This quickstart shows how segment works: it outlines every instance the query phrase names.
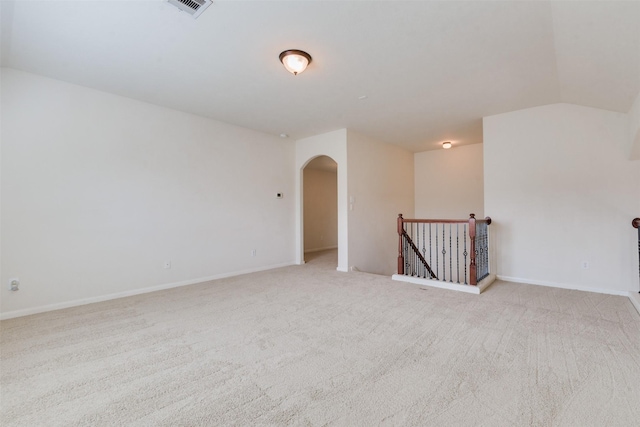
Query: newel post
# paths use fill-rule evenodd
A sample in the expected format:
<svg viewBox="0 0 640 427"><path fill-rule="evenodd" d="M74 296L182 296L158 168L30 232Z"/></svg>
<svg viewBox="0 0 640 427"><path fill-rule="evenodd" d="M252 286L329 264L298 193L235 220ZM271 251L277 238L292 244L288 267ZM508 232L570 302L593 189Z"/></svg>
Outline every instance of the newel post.
<svg viewBox="0 0 640 427"><path fill-rule="evenodd" d="M477 285L476 260L476 244L475 240L476 234L476 223L475 214L471 212L469 220L469 226L470 248L470 285Z"/></svg>
<svg viewBox="0 0 640 427"><path fill-rule="evenodd" d="M399 275L404 275L404 260L402 248L402 241L404 228L403 225L403 215L399 213L397 221L397 231L399 236L398 245L398 257L397 270Z"/></svg>

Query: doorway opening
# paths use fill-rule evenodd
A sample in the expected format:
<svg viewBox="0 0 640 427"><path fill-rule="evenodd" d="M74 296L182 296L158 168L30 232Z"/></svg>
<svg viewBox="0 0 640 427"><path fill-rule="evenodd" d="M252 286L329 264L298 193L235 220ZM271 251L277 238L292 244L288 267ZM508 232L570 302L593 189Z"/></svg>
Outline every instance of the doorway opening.
<svg viewBox="0 0 640 427"><path fill-rule="evenodd" d="M303 169L303 239L304 261L315 263L330 264L335 268L338 263L337 251L338 245L338 203L337 164L332 158L322 155L311 160Z"/></svg>

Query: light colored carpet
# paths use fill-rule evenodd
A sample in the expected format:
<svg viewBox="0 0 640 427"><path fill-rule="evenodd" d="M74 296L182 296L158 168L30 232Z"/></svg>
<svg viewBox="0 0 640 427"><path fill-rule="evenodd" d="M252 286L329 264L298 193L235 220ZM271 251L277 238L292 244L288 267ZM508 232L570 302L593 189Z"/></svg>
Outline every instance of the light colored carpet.
<svg viewBox="0 0 640 427"><path fill-rule="evenodd" d="M334 251L317 254L307 265L285 268L1 322L1 425L8 426L164 425L168 426L251 425L371 426L376 425L443 426L472 425L497 426L638 426L640 421L640 318L627 298L498 282L480 296L420 287L369 274L335 272L336 256Z"/></svg>

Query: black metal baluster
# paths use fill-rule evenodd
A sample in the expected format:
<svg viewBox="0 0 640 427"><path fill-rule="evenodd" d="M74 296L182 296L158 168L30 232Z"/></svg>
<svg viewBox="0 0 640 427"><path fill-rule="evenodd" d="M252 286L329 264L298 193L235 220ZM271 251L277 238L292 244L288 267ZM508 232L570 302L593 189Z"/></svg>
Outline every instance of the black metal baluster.
<svg viewBox="0 0 640 427"><path fill-rule="evenodd" d="M442 280L446 282L446 261L445 254L446 256L445 241L445 225L443 222L442 229L442 249L443 269L443 276Z"/></svg>
<svg viewBox="0 0 640 427"><path fill-rule="evenodd" d="M424 278L426 274L426 268L422 262L420 262L421 270L421 277ZM418 224L418 240L420 240L420 230L421 226L423 229L424 225L425 224ZM416 247L418 251L419 253L420 251L420 245L419 243ZM422 240L422 244L424 247L424 237Z"/></svg>
<svg viewBox="0 0 640 427"><path fill-rule="evenodd" d="M415 250L414 253L414 257L416 264L416 276L419 277L420 275L420 269L421 263L419 259L418 254ZM419 239L419 225L417 222L415 225L416 229L415 234L416 232L416 241L420 240Z"/></svg>
<svg viewBox="0 0 640 427"><path fill-rule="evenodd" d="M413 250L413 248L412 247L411 254L411 261L413 264L413 274L415 277L416 273L416 254ZM413 241L415 224L413 223L411 223L411 240Z"/></svg>
<svg viewBox="0 0 640 427"><path fill-rule="evenodd" d="M483 276L484 278L484 239L483 228L484 224L480 224L481 235L480 236L480 249L479 247L480 254L479 258L481 263L480 268L480 273L481 273L478 281L480 281Z"/></svg>
<svg viewBox="0 0 640 427"><path fill-rule="evenodd" d="M411 260L409 251L409 247L408 240L406 236L403 236L404 240L405 262L405 274L410 276L411 275ZM405 223L404 225L405 233L409 234L411 225L409 224L411 223Z"/></svg>
<svg viewBox="0 0 640 427"><path fill-rule="evenodd" d="M484 225L483 252L484 251L483 261L484 263L484 269L485 277L489 275L489 259L488 242L489 236L488 229L488 225L486 222Z"/></svg>
<svg viewBox="0 0 640 427"><path fill-rule="evenodd" d="M439 259L438 250L438 223L436 223L435 226L435 240L436 240L435 244L436 264L436 276L439 276L439 266L438 257Z"/></svg>
<svg viewBox="0 0 640 427"><path fill-rule="evenodd" d="M415 276L416 276L416 266L417 266L415 258L415 253L410 245L409 248L411 252L411 256L413 267L413 271L412 275ZM412 223L411 228L411 236L412 240L413 240L415 233L414 229L416 224Z"/></svg>
<svg viewBox="0 0 640 427"><path fill-rule="evenodd" d="M452 277L452 226L453 225L449 224L449 249L450 247L449 254L449 258L450 276L450 283L453 282Z"/></svg>
<svg viewBox="0 0 640 427"><path fill-rule="evenodd" d="M416 223L416 240L414 243L416 246L416 265L417 275L418 277L422 277L422 268L423 268L422 264L419 260L419 248L418 250L420 243L420 233L419 229L420 227L419 223Z"/></svg>
<svg viewBox="0 0 640 427"><path fill-rule="evenodd" d="M411 259L409 259L410 254L409 251L409 240L405 235L404 244L404 249L405 247L406 254L404 258L404 262L406 265L406 274L410 276L411 276ZM405 223L406 227L405 231L408 236L409 230L410 232L411 223Z"/></svg>
<svg viewBox="0 0 640 427"><path fill-rule="evenodd" d="M413 251L414 255L415 267L415 273L416 277L420 277L420 265L417 259L417 254L416 256L415 251ZM414 244L415 246L419 239L419 234L417 231L418 227L418 223L415 223L416 232L415 234Z"/></svg>
<svg viewBox="0 0 640 427"><path fill-rule="evenodd" d="M480 259L482 264L481 267L481 277L483 278L485 274L484 254L485 234L484 235L485 229L485 224L481 224L481 232L482 232L480 240Z"/></svg>
<svg viewBox="0 0 640 427"><path fill-rule="evenodd" d="M432 225L433 224L429 223L429 253L430 251L429 260L429 265L432 266L433 266L432 259Z"/></svg>
<svg viewBox="0 0 640 427"><path fill-rule="evenodd" d="M427 251L426 244L425 234L424 227L425 227L423 222L422 225L422 258L426 258ZM424 274L422 277L426 279L427 277L427 267L423 265Z"/></svg>
<svg viewBox="0 0 640 427"><path fill-rule="evenodd" d="M457 283L460 284L460 279L459 258L459 225L457 222L456 227L456 255L457 275Z"/></svg>
<svg viewBox="0 0 640 427"><path fill-rule="evenodd" d="M409 269L408 266L409 263L408 258L407 244L407 240L405 235L402 236L403 242L403 249L404 269L404 274L406 275L410 275Z"/></svg>
<svg viewBox="0 0 640 427"><path fill-rule="evenodd" d="M478 283L482 275L482 223L477 223L476 227L477 231L476 240L476 254L477 266L476 273L477 271L476 278Z"/></svg>
<svg viewBox="0 0 640 427"><path fill-rule="evenodd" d="M488 223L479 223L478 228L479 232L477 241L478 243L478 247L477 249L479 253L478 260L479 261L478 268L478 282L488 276L489 273L488 268Z"/></svg>
<svg viewBox="0 0 640 427"><path fill-rule="evenodd" d="M411 250L411 257L410 255L411 261L411 275L414 276L415 276L415 255L413 251ZM410 223L410 239L413 240L413 234L414 224L412 223ZM409 245L409 249L411 249L411 248Z"/></svg>
<svg viewBox="0 0 640 427"><path fill-rule="evenodd" d="M476 268L476 275L475 273L476 279L476 284L479 282L478 277L478 271L479 271L477 267L478 253L478 242L477 235L474 237L475 241L475 250ZM477 231L477 226L476 229Z"/></svg>
<svg viewBox="0 0 640 427"><path fill-rule="evenodd" d="M485 265L486 275L488 276L490 272L489 255L489 227L487 223L485 226Z"/></svg>

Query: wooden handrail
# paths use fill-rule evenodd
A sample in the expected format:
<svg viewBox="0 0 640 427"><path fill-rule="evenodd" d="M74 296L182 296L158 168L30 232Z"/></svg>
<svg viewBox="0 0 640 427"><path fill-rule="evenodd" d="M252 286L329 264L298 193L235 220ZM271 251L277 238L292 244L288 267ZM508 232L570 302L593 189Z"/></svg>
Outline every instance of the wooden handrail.
<svg viewBox="0 0 640 427"><path fill-rule="evenodd" d="M449 223L453 224L458 223L468 223L470 219L451 220L453 219L406 219L402 218L404 223L445 223L449 224ZM491 224L491 217L487 217L483 219L476 219L476 223L486 222L487 224ZM471 214L475 218L475 214ZM402 217L402 214L398 215Z"/></svg>

